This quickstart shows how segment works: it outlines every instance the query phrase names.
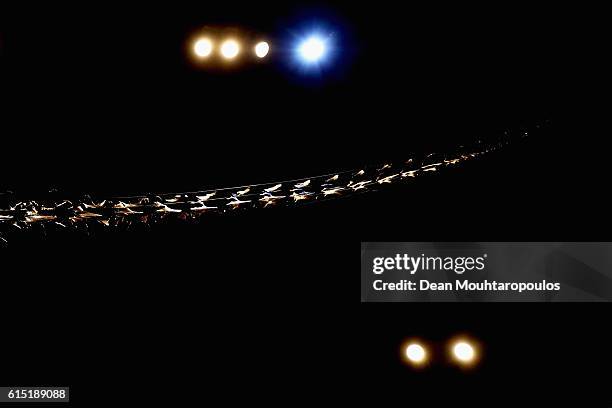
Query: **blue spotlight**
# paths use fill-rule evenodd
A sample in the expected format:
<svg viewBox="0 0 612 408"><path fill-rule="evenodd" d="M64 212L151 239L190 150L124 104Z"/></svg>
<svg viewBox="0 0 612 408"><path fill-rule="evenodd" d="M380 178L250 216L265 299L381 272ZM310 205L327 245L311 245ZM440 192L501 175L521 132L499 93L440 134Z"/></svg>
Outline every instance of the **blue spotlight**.
<svg viewBox="0 0 612 408"><path fill-rule="evenodd" d="M303 73L310 73L319 74L330 65L336 57L337 51L337 46L334 32L325 32L318 29L316 30L311 30L303 35L298 36L293 48L295 61Z"/></svg>
<svg viewBox="0 0 612 408"><path fill-rule="evenodd" d="M327 52L327 45L326 40L316 35L312 35L301 42L298 48L298 52L300 57L304 62L309 63L316 63L322 60L325 56Z"/></svg>

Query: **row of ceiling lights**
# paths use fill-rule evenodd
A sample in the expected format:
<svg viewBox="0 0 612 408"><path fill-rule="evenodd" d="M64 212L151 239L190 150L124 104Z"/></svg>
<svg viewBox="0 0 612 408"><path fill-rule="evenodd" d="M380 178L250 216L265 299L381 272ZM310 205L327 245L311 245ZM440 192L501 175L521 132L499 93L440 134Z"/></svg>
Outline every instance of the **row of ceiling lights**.
<svg viewBox="0 0 612 408"><path fill-rule="evenodd" d="M217 49L221 57L227 60L232 60L239 56L243 48L240 42L234 39L230 38L224 40L218 45L211 39L207 37L201 37L194 41L193 46L193 52L198 59L203 60L211 58ZM252 51L257 58L265 58L268 54L270 50L270 45L265 41L261 41L256 43Z"/></svg>
<svg viewBox="0 0 612 408"><path fill-rule="evenodd" d="M453 341L450 345L450 353L454 361L464 367L468 367L473 366L479 359L476 343L472 340L460 339ZM410 341L405 343L402 349L403 356L406 362L415 367L421 367L427 365L431 359L431 357L427 347L423 342L417 341Z"/></svg>

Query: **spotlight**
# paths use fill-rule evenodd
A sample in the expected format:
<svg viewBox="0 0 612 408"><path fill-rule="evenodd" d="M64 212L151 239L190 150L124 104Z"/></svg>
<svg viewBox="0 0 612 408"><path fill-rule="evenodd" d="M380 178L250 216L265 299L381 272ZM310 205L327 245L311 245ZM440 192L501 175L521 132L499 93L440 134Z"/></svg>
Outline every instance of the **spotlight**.
<svg viewBox="0 0 612 408"><path fill-rule="evenodd" d="M315 63L321 60L325 55L327 51L327 45L325 40L320 37L316 36L311 36L304 40L299 46L298 51L300 56L305 62L310 63Z"/></svg>
<svg viewBox="0 0 612 408"><path fill-rule="evenodd" d="M419 365L425 363L427 359L427 355L426 351L424 347L417 343L409 343L405 349L405 355L408 360L413 364Z"/></svg>
<svg viewBox="0 0 612 408"><path fill-rule="evenodd" d="M468 362L473 360L474 356L474 351L473 347L469 344L465 342L459 342L453 347L453 351L456 358L461 361Z"/></svg>
<svg viewBox="0 0 612 408"><path fill-rule="evenodd" d="M240 50L240 46L237 41L233 40L226 40L221 46L221 52L222 56L226 59L233 59L239 54Z"/></svg>
<svg viewBox="0 0 612 408"><path fill-rule="evenodd" d="M255 47L255 53L258 58L264 58L269 52L270 47L268 43L264 41L260 41L262 42L257 43Z"/></svg>
<svg viewBox="0 0 612 408"><path fill-rule="evenodd" d="M198 57L203 58L209 57L213 50L213 44L211 40L207 38L202 38L198 40L197 40L194 45L194 52Z"/></svg>
<svg viewBox="0 0 612 408"><path fill-rule="evenodd" d="M464 340L461 340L454 343L452 347L452 354L455 360L461 364L466 365L473 364L477 358L477 354L475 348L471 343Z"/></svg>

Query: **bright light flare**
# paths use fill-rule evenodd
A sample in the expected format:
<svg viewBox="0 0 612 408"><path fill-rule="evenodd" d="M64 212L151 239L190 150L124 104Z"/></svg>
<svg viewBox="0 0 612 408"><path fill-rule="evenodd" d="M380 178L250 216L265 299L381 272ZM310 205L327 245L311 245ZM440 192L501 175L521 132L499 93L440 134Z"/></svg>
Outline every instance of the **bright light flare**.
<svg viewBox="0 0 612 408"><path fill-rule="evenodd" d="M262 42L257 43L255 47L255 53L258 58L262 58L266 57L269 52L270 48L269 44L264 41L260 41Z"/></svg>
<svg viewBox="0 0 612 408"><path fill-rule="evenodd" d="M473 347L469 344L465 342L459 342L454 346L453 351L456 358L461 361L468 362L473 360L474 356L474 351Z"/></svg>
<svg viewBox="0 0 612 408"><path fill-rule="evenodd" d="M411 364L416 365L421 365L427 362L427 353L425 349L421 344L415 343L410 343L406 345L404 352L406 358Z"/></svg>
<svg viewBox="0 0 612 408"><path fill-rule="evenodd" d="M221 46L221 55L226 59L233 59L238 56L238 55L240 51L240 46L238 42L230 39L223 42Z"/></svg>
<svg viewBox="0 0 612 408"><path fill-rule="evenodd" d="M325 55L327 51L327 45L325 40L317 36L311 36L304 40L299 46L298 51L300 56L305 62L310 63L315 63L321 60Z"/></svg>
<svg viewBox="0 0 612 408"><path fill-rule="evenodd" d="M471 343L464 340L460 340L453 343L452 348L452 355L454 359L458 362L463 365L470 365L476 362L477 358L477 352L475 346Z"/></svg>
<svg viewBox="0 0 612 408"><path fill-rule="evenodd" d="M194 52L197 57L202 58L206 58L210 56L213 50L213 44L211 40L207 38L201 38L195 42L194 47Z"/></svg>

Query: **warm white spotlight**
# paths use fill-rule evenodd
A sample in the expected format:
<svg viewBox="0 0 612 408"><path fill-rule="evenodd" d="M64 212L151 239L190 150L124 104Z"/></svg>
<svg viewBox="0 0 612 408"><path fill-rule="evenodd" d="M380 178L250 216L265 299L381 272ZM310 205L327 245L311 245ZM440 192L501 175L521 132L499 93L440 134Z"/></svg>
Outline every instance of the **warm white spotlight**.
<svg viewBox="0 0 612 408"><path fill-rule="evenodd" d="M312 63L316 62L322 59L326 52L326 44L324 40L316 36L312 36L303 41L300 45L298 50L301 58L307 62Z"/></svg>
<svg viewBox="0 0 612 408"><path fill-rule="evenodd" d="M426 351L421 345L414 343L407 345L405 352L406 356L410 362L418 364L425 362L426 358Z"/></svg>
<svg viewBox="0 0 612 408"><path fill-rule="evenodd" d="M236 57L239 53L240 51L240 46L237 41L233 40L226 40L221 46L221 53L224 58L228 59L232 59Z"/></svg>
<svg viewBox="0 0 612 408"><path fill-rule="evenodd" d="M257 43L255 47L255 53L258 58L264 58L268 53L270 48L268 43L264 41Z"/></svg>
<svg viewBox="0 0 612 408"><path fill-rule="evenodd" d="M456 343L453 347L453 354L457 360L464 363L468 363L472 362L475 358L475 351L472 345L464 341L461 341Z"/></svg>
<svg viewBox="0 0 612 408"><path fill-rule="evenodd" d="M202 39L197 40L194 45L194 51L197 56L201 58L205 58L207 57L212 53L213 49L213 44L211 40L206 38L202 38Z"/></svg>

